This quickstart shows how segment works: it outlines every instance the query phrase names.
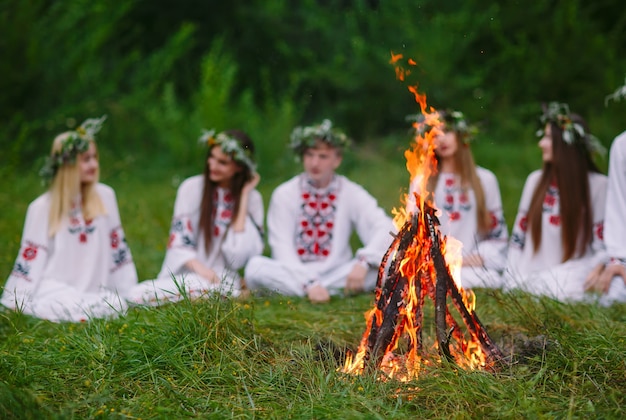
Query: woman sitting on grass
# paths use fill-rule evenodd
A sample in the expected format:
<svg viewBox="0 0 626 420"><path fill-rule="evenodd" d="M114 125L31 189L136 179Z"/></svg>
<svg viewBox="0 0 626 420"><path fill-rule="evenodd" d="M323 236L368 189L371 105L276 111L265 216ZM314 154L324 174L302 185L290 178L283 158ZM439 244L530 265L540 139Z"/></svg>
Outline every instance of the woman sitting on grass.
<svg viewBox="0 0 626 420"><path fill-rule="evenodd" d="M463 288L482 287L500 287L501 273L505 264L508 233L504 217L499 186L495 175L490 171L475 164L469 144L474 130L467 122L463 114L457 111L438 111L440 121L444 124L435 138L435 153L437 161L437 173L428 179L426 199L430 198L442 212L440 218L442 234L454 237L463 244L463 265L461 271L461 280ZM415 176L410 187L406 211L410 213L416 211L415 192L419 192L419 178Z"/></svg>
<svg viewBox="0 0 626 420"><path fill-rule="evenodd" d="M260 179L253 159L254 147L250 138L241 130L230 130L214 135L214 131L205 131L199 141L208 148L203 175L196 175L184 181L178 189L165 259L156 280L141 282L132 293L132 300L136 303L158 304L162 302L177 301L185 294L189 297L197 297L215 292L237 296L240 292L240 277L238 272L251 257L262 253L264 246L262 227L264 214L262 197L255 188Z"/></svg>
<svg viewBox="0 0 626 420"><path fill-rule="evenodd" d="M60 134L54 139L51 154L40 174L50 182L49 190L31 203L28 207L20 249L16 262L5 286L1 301L4 306L36 317L56 321L84 321L91 317L104 317L116 315L127 308L123 295L137 283L136 270L122 228L115 193L110 187L99 183L99 164L94 136L100 129L105 117L85 121L77 130Z"/></svg>
<svg viewBox="0 0 626 420"><path fill-rule="evenodd" d="M592 152L602 150L599 141L590 134L586 122L578 115L570 112L566 104L553 102L545 106L540 120L541 128L538 132L543 160L543 169L532 172L527 178L523 191L509 246L508 264L505 276L508 288L520 288L537 295L544 295L563 301L579 301L585 298L584 281L591 271L606 255L603 240L603 230L607 184L607 177L601 174L592 159Z"/></svg>

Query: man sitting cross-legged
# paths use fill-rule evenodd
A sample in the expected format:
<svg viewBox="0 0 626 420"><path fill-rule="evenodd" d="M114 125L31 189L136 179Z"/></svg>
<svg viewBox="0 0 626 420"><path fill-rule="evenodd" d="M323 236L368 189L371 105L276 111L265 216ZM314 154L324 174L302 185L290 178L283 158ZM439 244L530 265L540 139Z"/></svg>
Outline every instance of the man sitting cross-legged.
<svg viewBox="0 0 626 420"><path fill-rule="evenodd" d="M277 187L272 195L268 210L267 222L272 258L258 256L251 259L245 269L245 280L249 290L266 289L291 296L307 296L313 302L325 302L343 289L347 293L370 291L375 288L378 268L382 258L392 240L391 232L395 229L391 219L364 188L335 172L342 160L342 153L349 141L345 134L333 128L330 120L325 120L318 126L298 127L292 132L290 146L301 158L305 171ZM363 245L354 255L349 242L354 229Z"/></svg>

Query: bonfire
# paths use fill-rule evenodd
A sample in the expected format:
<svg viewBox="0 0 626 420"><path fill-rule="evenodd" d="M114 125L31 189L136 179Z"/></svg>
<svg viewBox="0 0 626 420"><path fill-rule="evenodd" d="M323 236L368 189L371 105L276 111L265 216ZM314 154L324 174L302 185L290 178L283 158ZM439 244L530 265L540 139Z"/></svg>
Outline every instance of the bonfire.
<svg viewBox="0 0 626 420"><path fill-rule="evenodd" d="M459 277L462 260L460 253L461 244L452 237L443 236L440 231L436 204L416 194L414 198L417 209L409 214L404 208L394 210L394 222L398 230L379 267L375 307L366 313L366 328L357 351L348 354L341 372L360 375L368 368L377 368L383 377L406 381L417 378L424 363L446 361L467 369L495 369L504 358L501 352L475 314L475 294L462 288ZM419 93L416 86L410 86L423 117L414 123L415 138L405 155L412 183L416 179L424 192L429 177L438 169L434 151L434 138L443 126L435 109L427 105L425 95ZM435 336L434 344L427 346L423 337L425 308L427 300L433 301ZM396 66L397 77L403 81L407 71ZM401 59L402 55L392 55L392 64ZM456 309L456 316L450 308Z"/></svg>

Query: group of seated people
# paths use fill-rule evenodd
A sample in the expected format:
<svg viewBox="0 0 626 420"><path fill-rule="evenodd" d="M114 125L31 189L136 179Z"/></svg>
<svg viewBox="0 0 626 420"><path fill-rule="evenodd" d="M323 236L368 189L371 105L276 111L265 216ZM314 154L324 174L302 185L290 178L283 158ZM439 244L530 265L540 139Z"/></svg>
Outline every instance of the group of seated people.
<svg viewBox="0 0 626 420"><path fill-rule="evenodd" d="M262 197L256 189L260 179L256 171L253 142L243 130L204 131L198 140L207 150L204 173L185 180L178 188L165 258L157 278L139 282L129 246L125 240L114 190L99 182L99 164L95 138L105 118L86 120L78 129L57 135L41 175L49 182L49 189L28 206L19 255L4 287L0 303L6 307L46 320L75 322L121 314L131 305L157 305L216 294L236 297L244 293L263 291L308 298L312 302L327 302L332 295L371 291L376 287L379 265L398 228L372 195L356 183L337 173L350 139L327 119L320 124L294 128L288 144L302 163L304 171L278 186L271 195L266 221ZM462 242L461 283L464 289L482 287L524 290L564 301L597 301L603 305L626 301L626 229L621 212L626 208L626 131L617 137L610 148L609 176L602 175L591 159L599 144L582 118L560 103L550 103L542 109L539 146L542 150L543 168L528 175L510 237L505 221L497 179L492 172L475 164L469 147L473 132L461 112L437 111L440 124L433 128L414 123L417 137L422 129L433 130L437 170L423 186L413 178L407 195L406 212L418 212L417 195L427 197L438 207L441 234ZM362 245L354 252L350 244L354 232ZM266 222L270 256L264 256Z"/></svg>

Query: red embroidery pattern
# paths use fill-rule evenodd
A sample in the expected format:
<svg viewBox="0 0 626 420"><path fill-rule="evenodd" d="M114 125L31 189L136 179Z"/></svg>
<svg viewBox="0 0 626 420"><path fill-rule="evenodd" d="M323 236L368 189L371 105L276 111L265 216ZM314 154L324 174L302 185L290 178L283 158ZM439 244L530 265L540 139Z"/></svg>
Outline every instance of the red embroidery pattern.
<svg viewBox="0 0 626 420"><path fill-rule="evenodd" d="M125 264L132 262L132 258L128 244L126 240L124 232L121 226L118 226L110 231L110 237L111 253L113 264L112 271L115 271Z"/></svg>
<svg viewBox="0 0 626 420"><path fill-rule="evenodd" d="M196 248L196 239L189 215L183 214L185 215L175 215L172 221L168 243L168 249L176 247L189 248Z"/></svg>
<svg viewBox="0 0 626 420"><path fill-rule="evenodd" d="M215 203L214 212L214 219L213 234L216 238L226 231L231 222L234 208L234 200L230 191L222 189L216 189L214 196Z"/></svg>
<svg viewBox="0 0 626 420"><path fill-rule="evenodd" d="M601 241L603 241L604 237L603 235L604 231L604 226L603 222L598 222L595 227L594 231L597 239Z"/></svg>
<svg viewBox="0 0 626 420"><path fill-rule="evenodd" d="M468 192L462 189L456 179L456 175L450 174L442 174L444 185L443 192L444 194L442 208L448 213L449 221L460 221L472 208L472 204Z"/></svg>
<svg viewBox="0 0 626 420"><path fill-rule="evenodd" d="M28 245L24 250L22 254L22 256L26 261L30 261L35 259L37 255L37 247L32 245Z"/></svg>
<svg viewBox="0 0 626 420"><path fill-rule="evenodd" d="M47 247L28 241L24 241L21 246L21 252L19 253L13 268L11 275L20 277L30 282L33 282L29 275L33 264L34 264L36 259L41 256L41 252L47 252Z"/></svg>
<svg viewBox="0 0 626 420"><path fill-rule="evenodd" d="M543 209L544 217L547 217L548 223L553 226L557 227L561 227L560 207L560 203L559 194L558 188L555 183L551 183L548 188L545 195L543 205Z"/></svg>
<svg viewBox="0 0 626 420"><path fill-rule="evenodd" d="M495 229L498 225L499 224L499 220L495 213L493 212L489 212L489 215L491 220L490 224L490 228L491 230Z"/></svg>
<svg viewBox="0 0 626 420"><path fill-rule="evenodd" d="M526 232L528 227L528 223L527 216L523 216L519 221L519 225L520 229L524 232Z"/></svg>
<svg viewBox="0 0 626 420"><path fill-rule="evenodd" d="M111 245L112 249L117 249L119 245L120 241L118 233L116 231L112 231L110 236L111 240Z"/></svg>
<svg viewBox="0 0 626 420"><path fill-rule="evenodd" d="M88 242L89 235L93 233L96 229L96 227L92 225L93 220L87 220L83 219L82 213L80 207L74 206L71 211L69 219L69 223L68 232L73 235L77 235L79 243L83 244Z"/></svg>
<svg viewBox="0 0 626 420"><path fill-rule="evenodd" d="M301 197L302 203L296 231L295 244L297 252L303 262L322 260L329 255L331 251L332 239L332 231L334 227L337 194L339 189L339 182L335 178L327 188L323 189L315 189L303 176L301 184Z"/></svg>

